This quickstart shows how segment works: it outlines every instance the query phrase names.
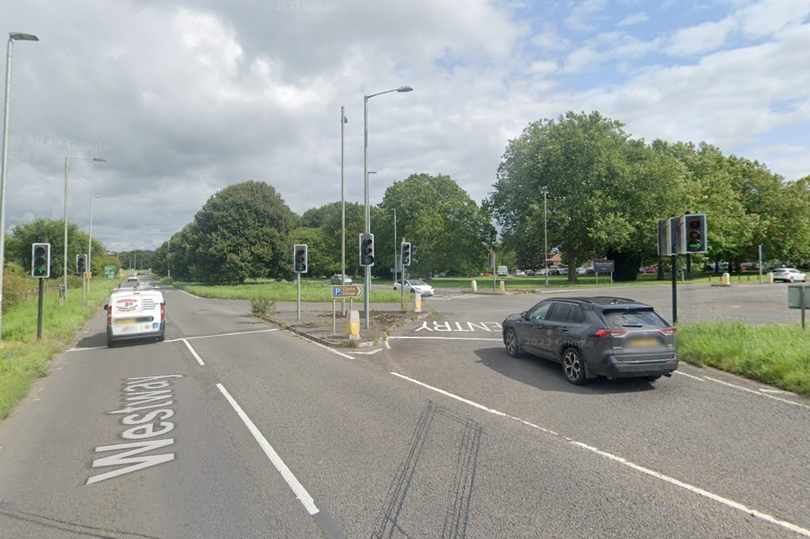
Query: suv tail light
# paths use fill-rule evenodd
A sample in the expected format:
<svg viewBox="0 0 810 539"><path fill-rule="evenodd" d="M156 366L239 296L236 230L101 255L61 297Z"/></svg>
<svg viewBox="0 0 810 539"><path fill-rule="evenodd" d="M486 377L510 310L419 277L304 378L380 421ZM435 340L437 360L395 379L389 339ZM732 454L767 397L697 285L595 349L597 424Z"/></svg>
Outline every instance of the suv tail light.
<svg viewBox="0 0 810 539"><path fill-rule="evenodd" d="M660 328L659 330L662 334L667 335L672 335L676 333L678 328L674 327L666 327L664 328Z"/></svg>
<svg viewBox="0 0 810 539"><path fill-rule="evenodd" d="M624 335L628 332L625 330L616 330L600 329L594 333L594 337L603 338L613 336L619 337Z"/></svg>

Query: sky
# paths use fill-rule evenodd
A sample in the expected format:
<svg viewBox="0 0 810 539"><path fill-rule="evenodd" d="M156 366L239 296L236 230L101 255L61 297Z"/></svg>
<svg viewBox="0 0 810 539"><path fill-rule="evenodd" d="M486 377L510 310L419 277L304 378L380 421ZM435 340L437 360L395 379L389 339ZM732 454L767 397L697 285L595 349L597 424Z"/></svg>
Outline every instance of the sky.
<svg viewBox="0 0 810 539"><path fill-rule="evenodd" d="M345 201L363 203L363 97L409 84L413 92L380 94L368 100L368 162L371 205L380 203L387 187L415 173L450 175L478 204L492 192L498 166L507 144L532 122L574 111L596 111L623 124L634 138L712 143L726 153L757 160L789 182L810 174L810 0L727 0L646 2L641 0L529 1L525 0L29 0L0 3L0 31L37 34L40 42L14 41L6 195L6 227L38 217L63 219L65 199L65 157L68 161L68 214L87 233L92 210L92 234L112 251L156 248L190 222L210 197L229 185L251 180L269 182L296 214L341 199L341 106L345 107Z"/></svg>

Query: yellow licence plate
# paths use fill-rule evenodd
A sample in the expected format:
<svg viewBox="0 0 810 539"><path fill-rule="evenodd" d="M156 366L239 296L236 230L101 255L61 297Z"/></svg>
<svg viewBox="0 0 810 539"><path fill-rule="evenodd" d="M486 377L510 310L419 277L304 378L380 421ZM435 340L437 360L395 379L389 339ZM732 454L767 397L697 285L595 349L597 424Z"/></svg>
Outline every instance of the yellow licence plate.
<svg viewBox="0 0 810 539"><path fill-rule="evenodd" d="M653 338L647 338L643 339L637 339L630 342L631 346L638 347L647 347L656 346L658 343L657 339Z"/></svg>
<svg viewBox="0 0 810 539"><path fill-rule="evenodd" d="M138 321L134 318L121 318L123 319L118 319L114 320L114 323L123 325L126 324L132 324L137 322Z"/></svg>

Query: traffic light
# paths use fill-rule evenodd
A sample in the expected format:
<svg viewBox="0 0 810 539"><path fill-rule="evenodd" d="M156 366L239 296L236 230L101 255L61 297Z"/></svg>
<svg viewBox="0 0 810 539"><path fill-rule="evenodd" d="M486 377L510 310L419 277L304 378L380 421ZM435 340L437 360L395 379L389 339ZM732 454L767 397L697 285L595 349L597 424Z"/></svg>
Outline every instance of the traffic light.
<svg viewBox="0 0 810 539"><path fill-rule="evenodd" d="M294 247L294 272L299 273L307 273L308 267L308 248L306 244L296 244Z"/></svg>
<svg viewBox="0 0 810 539"><path fill-rule="evenodd" d="M51 261L50 251L51 247L49 243L34 243L32 246L32 276L36 278L49 278Z"/></svg>
<svg viewBox="0 0 810 539"><path fill-rule="evenodd" d="M374 244L374 234L360 234L360 266L373 266L375 261Z"/></svg>
<svg viewBox="0 0 810 539"><path fill-rule="evenodd" d="M684 247L684 254L707 253L707 219L705 214L688 214L683 217L682 223L681 234Z"/></svg>
<svg viewBox="0 0 810 539"><path fill-rule="evenodd" d="M411 244L411 259L412 263L418 263L418 258L416 246L415 244Z"/></svg>
<svg viewBox="0 0 810 539"><path fill-rule="evenodd" d="M86 271L86 254L76 254L76 274L84 274Z"/></svg>
<svg viewBox="0 0 810 539"><path fill-rule="evenodd" d="M401 256L402 266L405 267L410 266L412 261L412 244L409 242L401 242Z"/></svg>

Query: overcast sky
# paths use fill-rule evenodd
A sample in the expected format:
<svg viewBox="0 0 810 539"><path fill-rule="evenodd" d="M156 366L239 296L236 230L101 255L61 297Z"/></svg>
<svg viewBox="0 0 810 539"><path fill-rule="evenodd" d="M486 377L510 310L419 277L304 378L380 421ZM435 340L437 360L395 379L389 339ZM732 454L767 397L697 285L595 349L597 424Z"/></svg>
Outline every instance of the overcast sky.
<svg viewBox="0 0 810 539"><path fill-rule="evenodd" d="M112 250L154 249L189 222L209 197L227 185L254 179L270 183L297 214L340 198L340 106L346 106L346 200L363 201L363 96L410 84L414 92L381 95L369 100L369 163L372 205L380 202L387 186L413 173L448 174L479 203L490 193L505 145L533 121L570 111L597 111L622 122L634 137L716 143L724 152L759 160L789 181L810 174L810 0L726 0L645 2L641 0L528 1L474 0L18 0L0 3L1 31L35 33L41 42L14 42L7 193L7 225L38 216L61 219L64 211L64 157L103 157L107 162L69 161L69 215L87 232L91 197L95 194L92 234Z"/></svg>

